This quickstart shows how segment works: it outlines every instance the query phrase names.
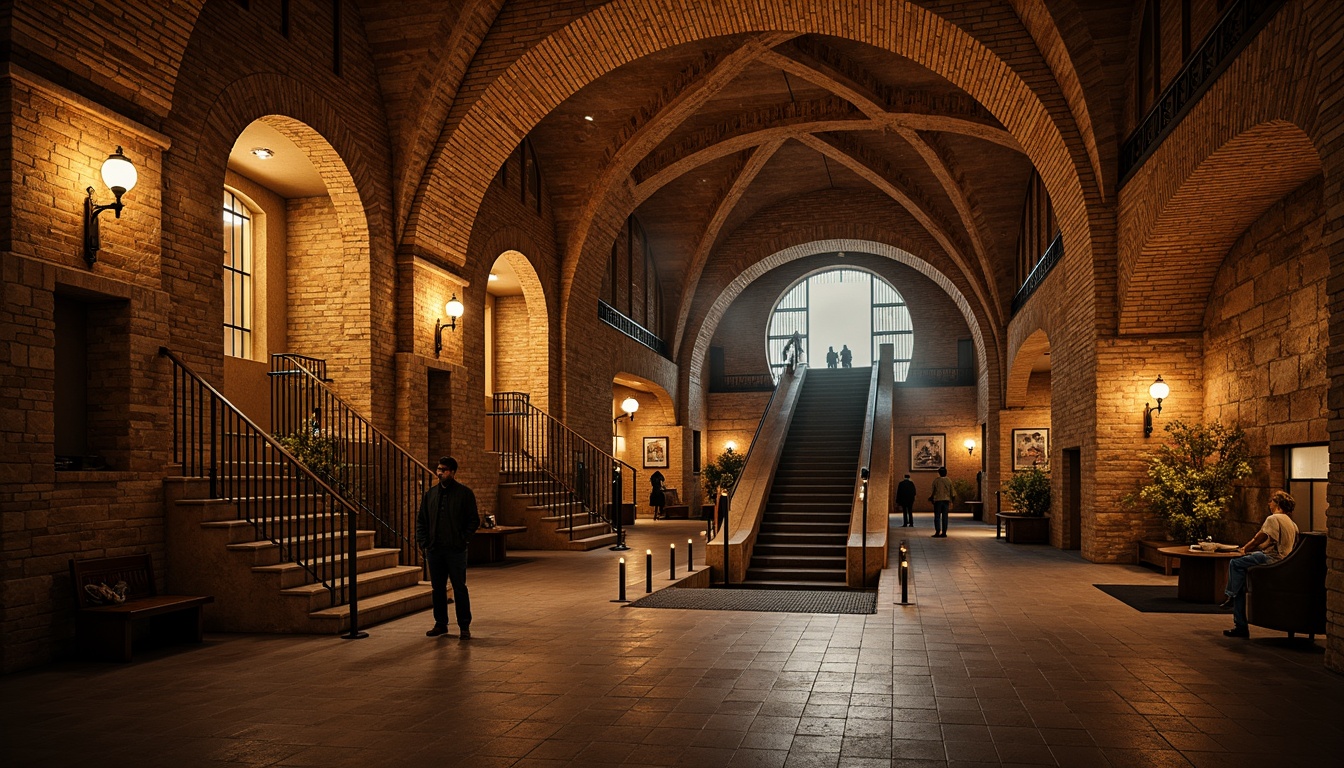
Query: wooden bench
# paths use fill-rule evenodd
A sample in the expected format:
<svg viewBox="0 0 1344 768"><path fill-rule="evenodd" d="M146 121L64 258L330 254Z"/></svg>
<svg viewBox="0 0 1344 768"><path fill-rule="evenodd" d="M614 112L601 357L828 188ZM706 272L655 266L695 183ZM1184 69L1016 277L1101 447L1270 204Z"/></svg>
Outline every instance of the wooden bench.
<svg viewBox="0 0 1344 768"><path fill-rule="evenodd" d="M1162 554L1158 550L1164 547L1172 546L1175 542L1154 540L1141 540L1136 543L1136 562L1141 565L1146 564L1155 566L1163 571L1164 575L1170 576L1180 570L1179 559Z"/></svg>
<svg viewBox="0 0 1344 768"><path fill-rule="evenodd" d="M147 554L68 561L77 603L77 635L84 651L96 657L130 662L137 633L185 642L200 643L203 639L202 605L214 602L213 596L158 595L153 576L151 555ZM126 601L121 604L99 604L86 592L85 585L101 583L111 587L123 581L127 584Z"/></svg>
<svg viewBox="0 0 1344 768"><path fill-rule="evenodd" d="M524 532L528 529L524 526L497 525L492 528L480 528L470 537L468 551L468 563L474 565L502 562L507 558L507 535Z"/></svg>

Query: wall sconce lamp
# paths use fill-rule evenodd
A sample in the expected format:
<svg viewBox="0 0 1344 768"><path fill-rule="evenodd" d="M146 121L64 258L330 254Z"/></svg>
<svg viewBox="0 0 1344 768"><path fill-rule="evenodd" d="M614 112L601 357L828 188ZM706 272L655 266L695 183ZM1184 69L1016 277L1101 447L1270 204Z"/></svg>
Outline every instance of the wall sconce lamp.
<svg viewBox="0 0 1344 768"><path fill-rule="evenodd" d="M973 438L968 438L963 442L963 446L968 450L968 455L973 455L974 450L976 446L976 442Z"/></svg>
<svg viewBox="0 0 1344 768"><path fill-rule="evenodd" d="M1159 374L1155 382L1150 386L1149 395L1155 399L1157 404L1155 408L1149 406L1147 402L1145 403L1144 418L1144 434L1146 438L1153 433L1153 413L1161 413L1162 401L1169 395L1170 389Z"/></svg>
<svg viewBox="0 0 1344 768"><path fill-rule="evenodd" d="M87 187L84 211L84 257L90 269L97 260L97 253L100 248L100 240L98 216L105 210L112 210L118 219L123 208L122 197L136 185L139 176L134 166L124 154L121 146L117 146L116 151L105 160L101 167L101 176L104 183L114 194L114 202L106 205L96 204L93 200L93 186Z"/></svg>
<svg viewBox="0 0 1344 768"><path fill-rule="evenodd" d="M435 340L435 352L437 358L440 354L443 346L442 339L442 331L446 328L455 331L457 319L463 316L464 312L464 305L459 301L454 293L449 301L445 304L445 311L450 319L450 324L443 324L440 319L436 319Z"/></svg>
<svg viewBox="0 0 1344 768"><path fill-rule="evenodd" d="M633 422L634 415L639 408L639 401L633 397L627 397L621 402L620 407L623 412L623 414L614 418L613 421L614 425L621 420L626 418Z"/></svg>
<svg viewBox="0 0 1344 768"><path fill-rule="evenodd" d="M736 441L730 440L725 443L725 449L727 453L732 453L736 450L737 446Z"/></svg>

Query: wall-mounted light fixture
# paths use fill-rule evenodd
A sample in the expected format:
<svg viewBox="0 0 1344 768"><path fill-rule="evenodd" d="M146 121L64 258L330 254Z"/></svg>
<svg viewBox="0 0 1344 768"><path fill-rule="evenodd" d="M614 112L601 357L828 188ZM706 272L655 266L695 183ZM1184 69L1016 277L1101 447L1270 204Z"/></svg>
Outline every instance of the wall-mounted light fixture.
<svg viewBox="0 0 1344 768"><path fill-rule="evenodd" d="M976 442L973 438L968 438L963 442L963 446L968 450L968 455L973 455L974 450L976 446Z"/></svg>
<svg viewBox="0 0 1344 768"><path fill-rule="evenodd" d="M1155 398L1157 404L1154 409L1146 401L1144 412L1144 433L1145 437L1151 436L1153 429L1152 414L1161 412L1162 402L1169 394L1170 390L1160 375L1150 387L1149 392L1150 396Z"/></svg>
<svg viewBox="0 0 1344 768"><path fill-rule="evenodd" d="M628 419L633 421L634 415L639 409L639 401L633 397L627 397L619 404L623 414L618 416L613 419L613 425L623 419Z"/></svg>
<svg viewBox="0 0 1344 768"><path fill-rule="evenodd" d="M442 348L442 331L446 328L455 331L457 319L464 315L464 305L459 301L454 293L445 306L445 312L450 319L450 324L443 324L440 318L436 319L435 340L435 348L436 358L440 355Z"/></svg>
<svg viewBox="0 0 1344 768"><path fill-rule="evenodd" d="M124 154L121 147L117 146L116 151L103 162L101 169L101 176L104 183L114 195L114 202L106 205L96 204L93 200L93 186L87 187L84 215L84 257L90 268L96 263L100 242L98 217L104 210L112 210L118 219L123 208L122 197L134 187L139 177L134 166Z"/></svg>
<svg viewBox="0 0 1344 768"><path fill-rule="evenodd" d="M725 448L726 452L731 453L735 451L737 447L736 441L730 440L725 443Z"/></svg>

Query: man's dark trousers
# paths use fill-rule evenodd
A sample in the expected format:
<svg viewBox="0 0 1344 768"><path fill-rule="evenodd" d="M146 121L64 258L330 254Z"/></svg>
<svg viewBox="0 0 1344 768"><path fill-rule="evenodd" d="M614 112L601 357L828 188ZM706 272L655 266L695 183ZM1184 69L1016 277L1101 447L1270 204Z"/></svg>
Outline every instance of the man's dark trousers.
<svg viewBox="0 0 1344 768"><path fill-rule="evenodd" d="M446 584L451 583L454 593L454 605L459 628L469 628L472 620L469 595L466 583L466 575L468 554L467 550L455 551L435 546L426 552L426 558L429 569L433 603L433 616L436 625L447 626L448 622Z"/></svg>

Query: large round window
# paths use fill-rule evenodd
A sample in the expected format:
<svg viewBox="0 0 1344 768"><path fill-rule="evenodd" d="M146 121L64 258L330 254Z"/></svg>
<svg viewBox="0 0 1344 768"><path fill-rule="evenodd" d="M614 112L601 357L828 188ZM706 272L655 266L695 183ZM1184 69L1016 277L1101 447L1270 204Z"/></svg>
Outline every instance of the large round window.
<svg viewBox="0 0 1344 768"><path fill-rule="evenodd" d="M913 334L909 313L902 296L890 283L869 271L846 268L830 268L805 277L786 290L773 309L767 328L767 357L772 375L777 381L785 365L785 347L796 332L804 348L800 359L813 368L826 367L830 350L839 355L848 347L852 367L870 367L880 344L891 343L894 348L895 381L905 381L910 364Z"/></svg>

